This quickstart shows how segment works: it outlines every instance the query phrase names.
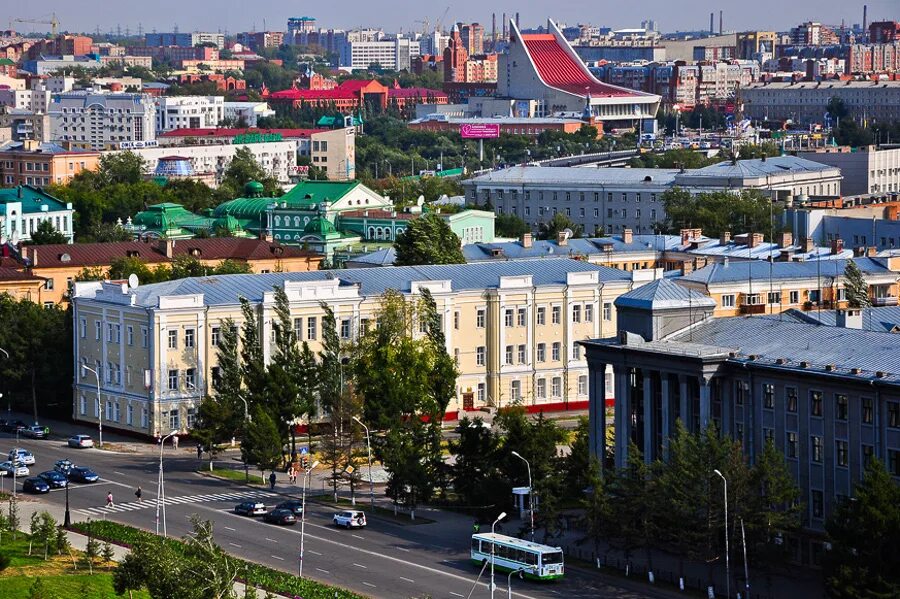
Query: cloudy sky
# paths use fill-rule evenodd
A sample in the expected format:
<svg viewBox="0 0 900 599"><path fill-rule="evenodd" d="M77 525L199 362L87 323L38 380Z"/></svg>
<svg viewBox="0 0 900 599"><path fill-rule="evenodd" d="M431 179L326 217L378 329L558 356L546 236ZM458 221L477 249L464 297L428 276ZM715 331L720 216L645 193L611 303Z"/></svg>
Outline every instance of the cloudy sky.
<svg viewBox="0 0 900 599"><path fill-rule="evenodd" d="M491 12L512 14L519 9L522 27L538 25L550 17L562 23L587 23L618 28L639 26L642 19L655 19L662 31L705 29L708 25L710 12L715 10L717 27L719 7L724 8L725 30L760 29L785 30L797 23L808 20L837 24L843 20L848 24L862 22L862 2L829 0L758 0L736 3L705 0L641 0L626 2L603 0L557 0L552 3L526 3L501 0L491 3L480 0L446 0L432 3L398 0L300 3L281 0L155 0L148 2L129 0L84 3L67 0L43 0L39 3L14 2L16 8L4 11L11 18L40 19L55 11L63 30L88 32L113 30L118 26L136 33L139 24L145 30L171 31L176 23L181 31L202 30L237 32L255 29L285 30L287 17L309 15L317 18L320 26L346 29L363 25L383 28L390 31L421 29L416 20L428 19L433 23L449 8L446 21L478 21L490 28ZM900 0L867 0L869 20L900 20ZM19 31L44 27L19 25Z"/></svg>

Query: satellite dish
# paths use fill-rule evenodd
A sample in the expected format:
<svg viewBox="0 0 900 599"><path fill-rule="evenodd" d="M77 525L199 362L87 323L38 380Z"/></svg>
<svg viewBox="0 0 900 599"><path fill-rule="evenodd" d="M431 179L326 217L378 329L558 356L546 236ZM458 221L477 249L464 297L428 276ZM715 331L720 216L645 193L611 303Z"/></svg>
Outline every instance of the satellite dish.
<svg viewBox="0 0 900 599"><path fill-rule="evenodd" d="M139 282L138 278L136 274L132 273L133 274L130 274L128 278L128 282L129 288L134 289L138 288L139 284Z"/></svg>
<svg viewBox="0 0 900 599"><path fill-rule="evenodd" d="M567 228L563 230L564 238L567 240L571 238L572 238L573 232L570 228Z"/></svg>

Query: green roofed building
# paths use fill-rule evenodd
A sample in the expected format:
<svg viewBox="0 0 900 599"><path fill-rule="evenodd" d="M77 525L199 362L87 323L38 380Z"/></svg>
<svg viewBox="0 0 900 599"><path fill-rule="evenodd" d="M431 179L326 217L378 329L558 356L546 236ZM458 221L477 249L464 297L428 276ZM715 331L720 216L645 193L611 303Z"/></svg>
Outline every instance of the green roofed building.
<svg viewBox="0 0 900 599"><path fill-rule="evenodd" d="M67 237L69 243L73 242L73 219L74 211L71 203L65 203L38 188L26 185L0 189L0 240L15 242L27 242L40 223L48 220L56 229Z"/></svg>

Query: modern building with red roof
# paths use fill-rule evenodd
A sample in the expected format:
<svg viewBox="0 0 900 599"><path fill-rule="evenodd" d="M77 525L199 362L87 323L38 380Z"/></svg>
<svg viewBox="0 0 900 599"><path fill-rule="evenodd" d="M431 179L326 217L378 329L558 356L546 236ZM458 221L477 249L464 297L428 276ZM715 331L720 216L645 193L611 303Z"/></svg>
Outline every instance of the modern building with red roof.
<svg viewBox="0 0 900 599"><path fill-rule="evenodd" d="M293 88L271 93L267 100L272 103L288 103L296 107L301 105L314 106L332 106L339 111L346 112L356 110L364 104L374 105L384 109L391 105L403 109L410 103L448 104L448 95L442 91L423 88L401 88L396 84L392 87L385 86L374 79L368 80L350 79L331 89L301 89Z"/></svg>
<svg viewBox="0 0 900 599"><path fill-rule="evenodd" d="M545 117L565 114L573 116L582 115L596 121L607 123L617 121L629 124L642 120L654 118L659 107L660 96L604 83L594 77L552 20L548 20L548 33L534 34L522 34L511 19L509 52L500 56L498 72L505 74L498 78L497 96L510 99L515 103L526 101L534 104L533 114L517 115Z"/></svg>

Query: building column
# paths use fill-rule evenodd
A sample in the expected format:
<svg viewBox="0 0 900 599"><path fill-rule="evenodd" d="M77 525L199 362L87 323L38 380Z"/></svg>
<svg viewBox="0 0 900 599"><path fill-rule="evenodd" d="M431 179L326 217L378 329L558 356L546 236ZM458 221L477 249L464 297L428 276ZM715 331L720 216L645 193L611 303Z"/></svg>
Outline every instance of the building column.
<svg viewBox="0 0 900 599"><path fill-rule="evenodd" d="M700 431L704 430L709 426L711 414L710 381L711 380L704 377L698 377L699 387Z"/></svg>
<svg viewBox="0 0 900 599"><path fill-rule="evenodd" d="M733 402L733 382L723 378L723 381L718 388L720 402L722 413L722 420L721 427L723 435L733 436L734 411Z"/></svg>
<svg viewBox="0 0 900 599"><path fill-rule="evenodd" d="M624 468L627 461L627 452L631 437L631 404L630 397L631 393L628 368L621 366L614 366L615 390L615 464L617 469Z"/></svg>
<svg viewBox="0 0 900 599"><path fill-rule="evenodd" d="M679 386L679 416L686 430L691 431L691 420L689 410L690 402L688 396L688 392L689 390L687 376L683 374L678 374Z"/></svg>
<svg viewBox="0 0 900 599"><path fill-rule="evenodd" d="M669 453L669 438L671 434L671 423L670 406L671 402L670 389L670 378L668 373L664 372L660 372L660 391L661 413L661 418L662 456L663 460L667 460Z"/></svg>
<svg viewBox="0 0 900 599"><path fill-rule="evenodd" d="M650 370L642 371L643 379L643 403L642 407L643 415L643 445L644 461L648 464L652 462L654 455L654 440L653 431L654 427L653 384L653 378Z"/></svg>
<svg viewBox="0 0 900 599"><path fill-rule="evenodd" d="M589 370L589 451L591 458L596 458L600 463L602 469L605 456L605 442L606 438L605 423L605 384L606 364L592 364Z"/></svg>

